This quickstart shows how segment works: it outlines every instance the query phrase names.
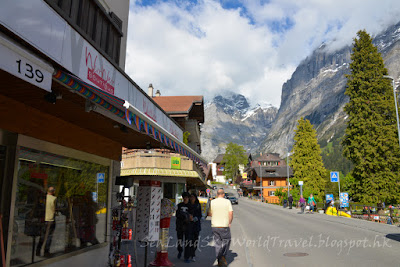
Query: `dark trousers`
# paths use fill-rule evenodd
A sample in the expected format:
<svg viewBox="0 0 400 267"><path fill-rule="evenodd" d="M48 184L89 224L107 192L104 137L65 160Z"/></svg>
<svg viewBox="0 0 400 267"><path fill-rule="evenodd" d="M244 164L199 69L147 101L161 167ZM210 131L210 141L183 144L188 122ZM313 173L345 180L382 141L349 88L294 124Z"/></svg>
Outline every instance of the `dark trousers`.
<svg viewBox="0 0 400 267"><path fill-rule="evenodd" d="M53 235L56 225L55 221L46 221L44 227L42 227L41 235L37 246L36 249L36 254L40 254L43 244L45 241L45 246L44 253L49 253Z"/></svg>
<svg viewBox="0 0 400 267"><path fill-rule="evenodd" d="M230 229L229 227L225 227L221 228L213 227L212 229L214 241L215 243L216 256L218 260L221 259L222 256L226 257L231 241L231 234Z"/></svg>
<svg viewBox="0 0 400 267"><path fill-rule="evenodd" d="M195 257L195 253L198 247L199 243L199 232L197 231L195 231L193 235L193 244L192 253L192 257Z"/></svg>
<svg viewBox="0 0 400 267"><path fill-rule="evenodd" d="M193 238L193 229L189 225L185 231L177 231L178 244L177 247L178 251L180 252L184 251L184 258L185 260L188 259L193 256L193 243L194 245Z"/></svg>
<svg viewBox="0 0 400 267"><path fill-rule="evenodd" d="M289 209L292 209L292 206L293 202L290 202L289 200Z"/></svg>

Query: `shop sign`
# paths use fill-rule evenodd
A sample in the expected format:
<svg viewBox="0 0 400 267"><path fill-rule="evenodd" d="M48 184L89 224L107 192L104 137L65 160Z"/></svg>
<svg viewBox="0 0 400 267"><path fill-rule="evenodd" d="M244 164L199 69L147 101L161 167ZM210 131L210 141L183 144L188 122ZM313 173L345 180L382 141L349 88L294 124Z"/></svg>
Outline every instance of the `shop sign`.
<svg viewBox="0 0 400 267"><path fill-rule="evenodd" d="M92 198L94 202L97 202L97 198L98 200L97 196L97 192L92 192Z"/></svg>
<svg viewBox="0 0 400 267"><path fill-rule="evenodd" d="M334 200L334 198L333 194L326 194L326 202L330 202L330 201Z"/></svg>
<svg viewBox="0 0 400 267"><path fill-rule="evenodd" d="M243 174L242 172L242 177L243 179L247 179L247 173L245 171Z"/></svg>
<svg viewBox="0 0 400 267"><path fill-rule="evenodd" d="M181 158L179 157L171 157L171 169L181 169Z"/></svg>
<svg viewBox="0 0 400 267"><path fill-rule="evenodd" d="M1 69L21 79L47 91L51 92L52 74L54 70L51 66L45 63L23 49L7 40L1 37L0 38L0 69Z"/></svg>
<svg viewBox="0 0 400 267"><path fill-rule="evenodd" d="M341 193L340 194L340 199L341 207L349 207L349 196L347 192L343 192Z"/></svg>

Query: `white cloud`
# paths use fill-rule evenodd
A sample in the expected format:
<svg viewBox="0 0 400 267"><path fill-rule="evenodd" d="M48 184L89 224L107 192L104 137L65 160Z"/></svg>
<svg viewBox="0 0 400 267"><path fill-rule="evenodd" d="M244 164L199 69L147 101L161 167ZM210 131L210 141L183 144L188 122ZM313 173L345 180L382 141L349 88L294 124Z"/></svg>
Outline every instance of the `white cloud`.
<svg viewBox="0 0 400 267"><path fill-rule="evenodd" d="M338 0L320 1L272 0L261 5L260 1L242 0L245 9L223 9L218 1L204 0L196 4L186 1L161 2L153 5L144 7L136 2L132 3L130 12L126 71L144 90L150 83L164 95L205 95L206 100L222 90L230 90L242 93L251 99L253 104L264 101L269 102L275 106L280 106L281 86L291 75L298 63L323 42L332 42L333 49L350 43L358 30L363 29L374 35L400 18L400 7L395 0L378 1L372 0Z"/></svg>

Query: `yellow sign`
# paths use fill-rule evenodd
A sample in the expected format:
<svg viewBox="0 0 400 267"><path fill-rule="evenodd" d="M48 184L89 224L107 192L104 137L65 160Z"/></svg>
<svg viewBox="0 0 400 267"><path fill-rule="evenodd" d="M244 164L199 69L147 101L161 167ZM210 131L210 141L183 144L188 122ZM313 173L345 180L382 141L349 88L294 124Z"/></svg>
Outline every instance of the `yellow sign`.
<svg viewBox="0 0 400 267"><path fill-rule="evenodd" d="M181 169L181 158L179 157L171 157L171 169Z"/></svg>
<svg viewBox="0 0 400 267"><path fill-rule="evenodd" d="M245 173L242 173L242 177L243 179L247 179L247 173L243 172Z"/></svg>

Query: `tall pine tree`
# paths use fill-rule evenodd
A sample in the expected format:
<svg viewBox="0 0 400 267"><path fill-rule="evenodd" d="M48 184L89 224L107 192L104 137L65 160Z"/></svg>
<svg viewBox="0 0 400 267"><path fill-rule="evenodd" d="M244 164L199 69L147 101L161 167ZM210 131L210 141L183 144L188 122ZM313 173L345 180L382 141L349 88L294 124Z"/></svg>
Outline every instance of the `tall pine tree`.
<svg viewBox="0 0 400 267"><path fill-rule="evenodd" d="M292 151L293 153L290 164L293 167L294 178L291 183L296 185L299 180L305 182L303 186L304 190L303 194L306 198L311 192L317 201L322 201L324 198L324 192L327 172L323 164L320 147L317 141L316 131L310 121L303 118L301 118L298 123L294 138L295 142Z"/></svg>
<svg viewBox="0 0 400 267"><path fill-rule="evenodd" d="M400 201L399 181L400 159L400 150L397 136L396 117L393 92L390 80L382 77L388 73L384 65L383 60L377 49L372 43L372 38L364 31L359 31L355 39L350 66L351 74L347 75L347 83L346 94L350 99L344 109L348 116L347 127L342 144L344 148L343 152L345 156L353 162L354 166L352 173L354 180L352 187L354 193L353 198L358 201L369 203Z"/></svg>

